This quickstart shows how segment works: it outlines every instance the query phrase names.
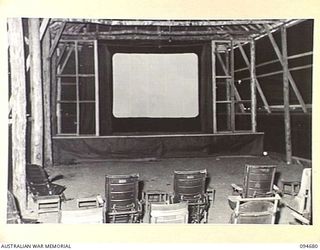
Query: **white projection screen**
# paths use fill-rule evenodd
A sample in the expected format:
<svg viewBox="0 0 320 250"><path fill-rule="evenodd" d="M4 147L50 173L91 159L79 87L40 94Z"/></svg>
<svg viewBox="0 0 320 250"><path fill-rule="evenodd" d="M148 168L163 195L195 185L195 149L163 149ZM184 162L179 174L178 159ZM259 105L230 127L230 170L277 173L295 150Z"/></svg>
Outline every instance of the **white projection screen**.
<svg viewBox="0 0 320 250"><path fill-rule="evenodd" d="M198 84L198 56L193 53L169 54L147 54L116 53L113 57L113 115L117 118L138 118L142 117L153 118L193 118L199 115Z"/></svg>

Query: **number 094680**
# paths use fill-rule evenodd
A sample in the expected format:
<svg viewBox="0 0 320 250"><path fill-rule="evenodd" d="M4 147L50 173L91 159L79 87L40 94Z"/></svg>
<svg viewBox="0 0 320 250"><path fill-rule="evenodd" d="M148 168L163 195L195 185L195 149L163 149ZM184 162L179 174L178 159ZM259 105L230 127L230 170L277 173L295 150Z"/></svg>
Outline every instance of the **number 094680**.
<svg viewBox="0 0 320 250"><path fill-rule="evenodd" d="M318 244L300 244L300 248L305 249L314 249L318 248Z"/></svg>

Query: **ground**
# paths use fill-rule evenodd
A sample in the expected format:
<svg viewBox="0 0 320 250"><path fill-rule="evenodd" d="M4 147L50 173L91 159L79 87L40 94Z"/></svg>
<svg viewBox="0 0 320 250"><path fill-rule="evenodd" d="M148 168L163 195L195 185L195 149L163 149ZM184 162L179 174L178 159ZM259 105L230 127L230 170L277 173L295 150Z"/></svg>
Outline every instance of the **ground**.
<svg viewBox="0 0 320 250"><path fill-rule="evenodd" d="M140 177L142 191L149 190L161 190L169 192L173 192L173 170L194 170L207 169L208 173L209 186L215 189L215 199L209 210L209 223L218 224L228 224L232 210L230 209L227 198L232 192L230 184L235 183L242 183L245 164L277 164L276 183L277 185L281 179L290 180L300 180L302 171L304 167L300 165L287 165L278 155L257 157L249 156L222 156L202 158L178 158L156 159L125 159L119 160L97 161L84 162L72 165L61 165L46 169L51 176L60 174L64 177L54 183L66 186L65 194L67 201L62 203L62 210L76 209L76 198L95 196L99 194L104 198L105 186L105 175L110 174L127 174L138 173ZM288 224L293 220L287 208L280 208L280 217L277 223L282 224ZM58 215L50 213L50 215L44 214L39 217L44 222L58 222Z"/></svg>

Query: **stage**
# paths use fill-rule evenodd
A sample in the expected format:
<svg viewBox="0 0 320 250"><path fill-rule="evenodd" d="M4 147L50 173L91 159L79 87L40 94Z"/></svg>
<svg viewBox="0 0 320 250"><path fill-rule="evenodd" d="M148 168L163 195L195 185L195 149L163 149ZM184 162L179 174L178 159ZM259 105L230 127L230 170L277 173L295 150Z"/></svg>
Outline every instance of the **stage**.
<svg viewBox="0 0 320 250"><path fill-rule="evenodd" d="M107 159L114 159L129 158L133 159L140 158L158 158L181 157L202 157L216 155L261 155L263 150L263 143L264 133L240 132L235 133L225 132L226 133L208 134L160 134L144 135L140 134L104 136L55 136L52 141L53 147L53 158L54 164L65 164L76 163L84 161L97 161Z"/></svg>

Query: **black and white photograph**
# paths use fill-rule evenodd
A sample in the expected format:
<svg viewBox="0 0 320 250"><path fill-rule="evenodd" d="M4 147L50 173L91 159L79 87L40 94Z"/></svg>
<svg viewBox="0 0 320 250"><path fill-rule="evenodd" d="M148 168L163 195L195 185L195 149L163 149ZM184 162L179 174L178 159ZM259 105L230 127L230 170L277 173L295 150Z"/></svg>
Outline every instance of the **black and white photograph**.
<svg viewBox="0 0 320 250"><path fill-rule="evenodd" d="M259 224L313 226L312 149L312 116L313 54L314 19L116 19L7 17L8 56L8 147L7 224L104 224L123 223L146 224Z"/></svg>

